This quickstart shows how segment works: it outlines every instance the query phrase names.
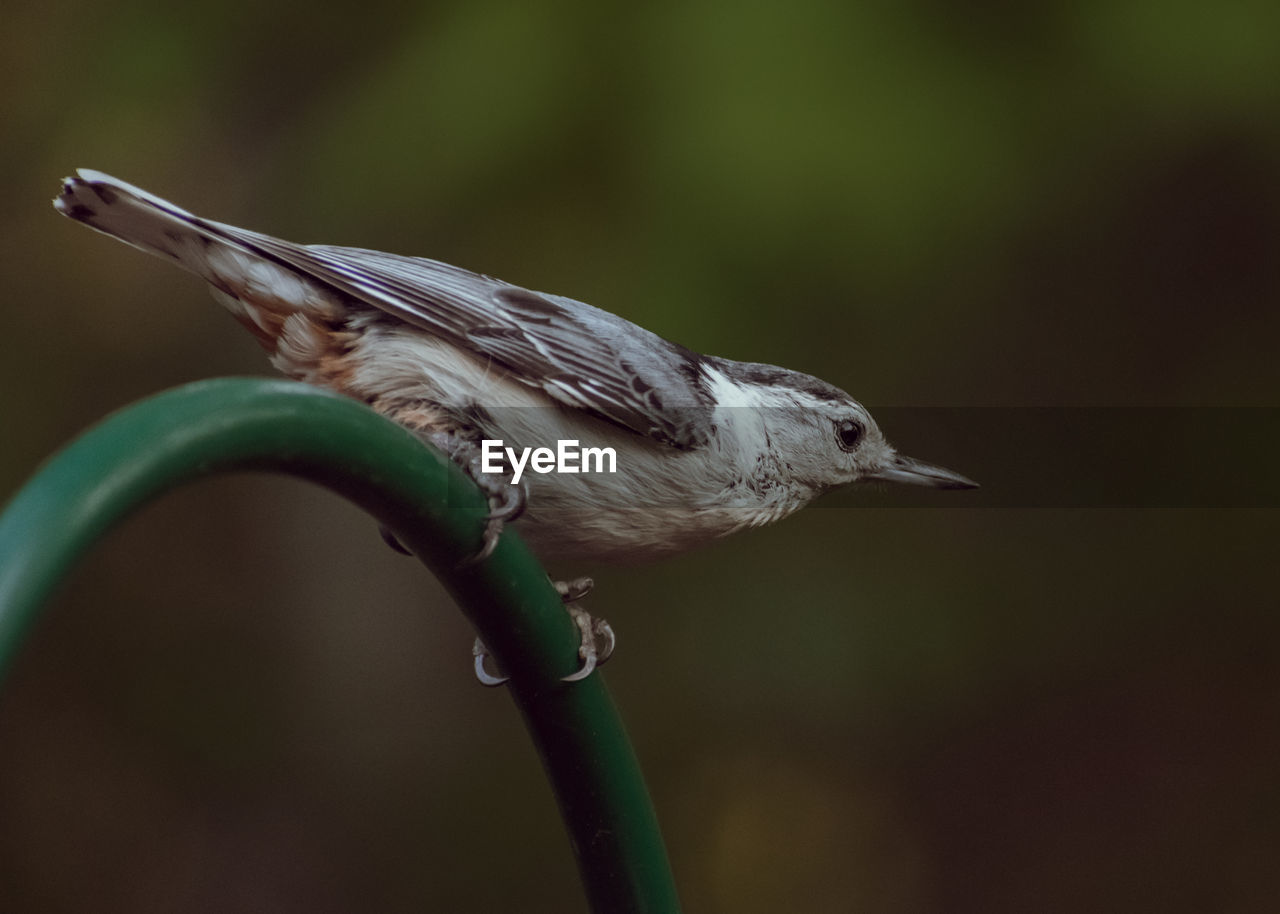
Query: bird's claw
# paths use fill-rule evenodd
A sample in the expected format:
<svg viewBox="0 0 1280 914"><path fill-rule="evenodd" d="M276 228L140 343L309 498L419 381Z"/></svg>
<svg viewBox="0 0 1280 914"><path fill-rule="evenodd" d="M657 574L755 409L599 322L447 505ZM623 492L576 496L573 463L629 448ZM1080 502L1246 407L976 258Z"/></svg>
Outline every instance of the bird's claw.
<svg viewBox="0 0 1280 914"><path fill-rule="evenodd" d="M485 661L488 656L488 651L482 640L478 636L474 642L473 647L474 669L476 677L483 686L490 687L500 686L508 681L508 676L495 676L486 670Z"/></svg>
<svg viewBox="0 0 1280 914"><path fill-rule="evenodd" d="M566 605L579 601L589 594L594 587L594 580L589 577L581 577L566 581L552 581L553 586L559 594Z"/></svg>
<svg viewBox="0 0 1280 914"><path fill-rule="evenodd" d="M570 603L566 603L566 609L578 627L581 635L579 650L579 656L583 662L581 667L574 673L561 678L565 682L575 682L587 678L601 664L608 660L616 645L616 637L609 623L603 619L596 619L584 610ZM597 639L601 639L603 643L598 645Z"/></svg>
<svg viewBox="0 0 1280 914"><path fill-rule="evenodd" d="M466 567L481 562L490 556L496 547L506 523L513 521L524 512L527 502L527 492L523 483L517 485L503 484L501 491L496 489L489 495L490 509L482 536L483 540L480 550L460 562L458 567ZM413 555L387 526L379 525L379 532L385 544L395 552L408 556Z"/></svg>
<svg viewBox="0 0 1280 914"><path fill-rule="evenodd" d="M588 593L595 584L590 577L584 577L568 581L552 581L553 585L561 596L566 609L580 632L579 657L583 661L578 670L561 678L565 682L577 682L585 679L611 656L616 646L616 636L607 620L594 618L585 610L573 604ZM473 647L474 668L476 677L483 685L492 687L505 684L509 677L493 675L484 665L489 653L482 640L476 637Z"/></svg>
<svg viewBox="0 0 1280 914"><path fill-rule="evenodd" d="M463 437L445 432L430 435L430 441L458 465L486 496L489 506L480 550L459 563L460 568L476 564L488 558L495 550L505 524L516 520L524 513L528 499L526 483L513 484L506 476L484 472L482 455L474 443ZM393 550L404 555L412 554L387 526L383 525L379 527L382 540Z"/></svg>
<svg viewBox="0 0 1280 914"><path fill-rule="evenodd" d="M478 552L461 561L460 568L476 564L488 558L496 547L506 523L512 522L521 516L526 508L528 498L525 483L511 484L491 476L475 479L486 492L489 499L490 511L486 518L482 547Z"/></svg>

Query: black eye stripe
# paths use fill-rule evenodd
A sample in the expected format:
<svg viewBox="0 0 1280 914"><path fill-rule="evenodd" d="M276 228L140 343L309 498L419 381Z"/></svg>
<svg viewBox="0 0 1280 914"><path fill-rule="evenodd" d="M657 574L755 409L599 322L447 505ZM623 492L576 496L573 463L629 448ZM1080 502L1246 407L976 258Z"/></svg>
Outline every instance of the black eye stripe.
<svg viewBox="0 0 1280 914"><path fill-rule="evenodd" d="M851 451L859 444L866 430L860 421L852 419L843 419L834 422L837 443L843 450Z"/></svg>

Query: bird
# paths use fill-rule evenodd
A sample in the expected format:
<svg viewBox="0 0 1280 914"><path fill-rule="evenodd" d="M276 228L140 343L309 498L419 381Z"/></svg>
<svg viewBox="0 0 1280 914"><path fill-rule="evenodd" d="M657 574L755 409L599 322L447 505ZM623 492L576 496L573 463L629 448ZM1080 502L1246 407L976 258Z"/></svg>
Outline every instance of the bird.
<svg viewBox="0 0 1280 914"><path fill-rule="evenodd" d="M490 501L482 560L510 521L539 557L630 563L674 554L736 532L777 522L832 488L871 480L951 489L978 487L959 473L902 455L890 444L866 408L845 391L814 376L768 364L739 361L695 352L612 313L564 296L531 290L436 260L344 246L295 243L204 218L126 182L91 169L77 169L53 202L59 213L194 273L208 284L215 299L255 336L281 374L352 397L440 448L467 471ZM511 465L535 447L554 451L562 441L613 453L615 472L526 471L517 483ZM562 589L569 600L589 583Z"/></svg>

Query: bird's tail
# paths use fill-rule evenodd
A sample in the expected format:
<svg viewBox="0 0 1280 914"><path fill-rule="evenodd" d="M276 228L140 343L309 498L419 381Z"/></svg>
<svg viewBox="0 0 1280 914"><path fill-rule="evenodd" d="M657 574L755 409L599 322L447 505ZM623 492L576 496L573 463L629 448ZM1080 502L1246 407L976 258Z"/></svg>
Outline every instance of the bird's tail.
<svg viewBox="0 0 1280 914"><path fill-rule="evenodd" d="M205 220L165 200L127 183L97 171L79 168L76 176L65 179L61 192L53 201L56 209L66 216L142 250L169 260L198 275L210 280L208 249L211 245L226 245L243 250L246 246L227 237L219 224Z"/></svg>
<svg viewBox="0 0 1280 914"><path fill-rule="evenodd" d="M345 312L345 301L332 286L287 263L271 250L298 253L304 249L271 237L202 218L130 184L92 170L80 169L77 176L66 179L54 205L61 213L139 249L175 263L209 282L215 298L258 338L265 349L284 360L274 363L288 375L306 378L325 347L318 345L323 325L308 322L338 320ZM288 359L280 355L282 338L290 346ZM296 356L306 346L309 360Z"/></svg>

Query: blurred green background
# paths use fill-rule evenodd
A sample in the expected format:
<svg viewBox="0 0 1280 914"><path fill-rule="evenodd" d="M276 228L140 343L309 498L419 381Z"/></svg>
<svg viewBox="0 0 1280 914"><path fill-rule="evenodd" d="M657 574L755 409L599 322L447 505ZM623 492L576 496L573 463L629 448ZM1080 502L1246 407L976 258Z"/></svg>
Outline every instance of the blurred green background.
<svg viewBox="0 0 1280 914"><path fill-rule="evenodd" d="M57 217L48 202L73 167L104 169L211 217L290 238L423 254L605 307L696 349L812 371L875 407L1262 407L1255 453L1275 454L1280 385L1280 7L1264 0L866 3L693 1L615 7L582 1L314 4L18 2L0 35L0 239L5 347L0 363L0 498L16 490L44 457L109 411L169 386L209 376L270 372L256 345L189 276ZM613 621L622 643L606 673L645 766L689 912L1271 911L1280 888L1280 680L1275 508L972 507L963 492L899 504L888 490L859 508L856 496L652 568L557 568L598 578L591 609ZM367 517L298 482L249 476L208 482L166 498L117 530L67 584L0 691L0 911L582 911L571 855L539 766L508 698L471 680L468 628L425 571L383 547ZM938 436L914 427L903 449L981 479L989 493L1029 472L1022 449L970 438L962 421ZM1046 475L1084 485L1108 442L1064 435ZM1208 446L1190 430L1162 470Z"/></svg>

